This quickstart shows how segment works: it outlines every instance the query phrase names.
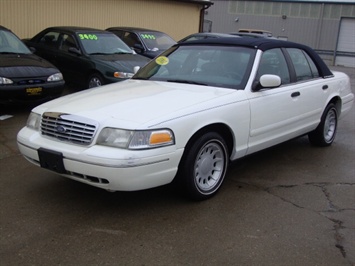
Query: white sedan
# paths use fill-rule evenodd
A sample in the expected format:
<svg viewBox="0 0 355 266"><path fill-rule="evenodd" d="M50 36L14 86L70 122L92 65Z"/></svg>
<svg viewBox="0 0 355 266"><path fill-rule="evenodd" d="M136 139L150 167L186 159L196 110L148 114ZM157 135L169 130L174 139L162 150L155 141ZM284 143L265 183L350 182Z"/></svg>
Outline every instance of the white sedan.
<svg viewBox="0 0 355 266"><path fill-rule="evenodd" d="M311 143L320 146L331 146L336 134L338 120L350 110L355 97L351 92L349 77L343 73L331 71L313 50L303 45L279 40L244 38L217 38L177 44L139 70L132 79L68 95L35 107L28 118L27 124L18 134L17 139L20 152L32 163L77 181L111 191L130 191L146 189L170 183L175 180L191 198L198 200L206 199L216 194L224 180L229 162L293 138L307 134Z"/></svg>

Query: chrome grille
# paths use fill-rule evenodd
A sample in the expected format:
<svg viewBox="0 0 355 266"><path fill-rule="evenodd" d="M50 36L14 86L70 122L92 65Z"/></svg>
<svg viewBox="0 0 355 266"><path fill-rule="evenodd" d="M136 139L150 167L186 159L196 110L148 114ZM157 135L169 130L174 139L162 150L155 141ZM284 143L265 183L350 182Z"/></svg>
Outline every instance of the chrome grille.
<svg viewBox="0 0 355 266"><path fill-rule="evenodd" d="M92 141L96 131L97 123L93 120L78 116L60 113L47 112L42 115L41 127L41 131L42 135L52 137L64 141L82 145L89 145Z"/></svg>

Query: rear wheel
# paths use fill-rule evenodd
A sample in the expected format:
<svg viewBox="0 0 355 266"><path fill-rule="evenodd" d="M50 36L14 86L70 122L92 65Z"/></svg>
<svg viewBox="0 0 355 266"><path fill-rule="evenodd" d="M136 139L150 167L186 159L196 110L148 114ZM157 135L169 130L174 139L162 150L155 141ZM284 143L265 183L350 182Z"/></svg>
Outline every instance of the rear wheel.
<svg viewBox="0 0 355 266"><path fill-rule="evenodd" d="M88 80L88 88L91 88L100 86L104 85L103 79L100 74L96 73L91 75L90 76Z"/></svg>
<svg viewBox="0 0 355 266"><path fill-rule="evenodd" d="M186 150L179 167L178 178L184 190L188 195L191 198L195 200L203 200L211 197L215 195L223 182L228 166L228 152L226 143L220 135L214 132L210 132L203 135L199 138Z"/></svg>
<svg viewBox="0 0 355 266"><path fill-rule="evenodd" d="M309 140L313 145L320 146L327 146L331 145L334 140L336 133L337 129L338 117L337 110L334 104L330 103L326 108L322 116L320 123L316 129L308 134Z"/></svg>

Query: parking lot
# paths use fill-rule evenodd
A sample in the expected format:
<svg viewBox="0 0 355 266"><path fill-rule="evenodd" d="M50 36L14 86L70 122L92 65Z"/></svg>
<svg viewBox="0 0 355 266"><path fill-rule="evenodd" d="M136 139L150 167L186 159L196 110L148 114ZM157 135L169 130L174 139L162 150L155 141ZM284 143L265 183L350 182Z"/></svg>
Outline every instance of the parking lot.
<svg viewBox="0 0 355 266"><path fill-rule="evenodd" d="M30 164L19 153L16 143L16 134L25 124L31 107L5 107L0 110L0 170L2 182L0 196L0 255L1 265L333 265L355 265L355 170L354 166L355 152L355 108L339 123L337 136L332 146L327 148L312 147L306 137L299 138L236 161L231 166L221 191L212 199L201 202L192 202L185 199L171 186L136 192L109 192L66 179ZM352 89L355 93L355 68L335 67L331 69L343 71L351 76Z"/></svg>

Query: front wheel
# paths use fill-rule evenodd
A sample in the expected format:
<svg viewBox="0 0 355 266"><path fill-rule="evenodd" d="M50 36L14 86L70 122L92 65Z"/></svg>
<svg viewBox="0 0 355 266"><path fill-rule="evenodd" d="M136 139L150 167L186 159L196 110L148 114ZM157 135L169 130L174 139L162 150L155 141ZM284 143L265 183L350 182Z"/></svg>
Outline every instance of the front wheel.
<svg viewBox="0 0 355 266"><path fill-rule="evenodd" d="M100 74L95 74L97 73L90 75L90 77L88 79L88 88L91 88L100 86L104 85L103 79Z"/></svg>
<svg viewBox="0 0 355 266"><path fill-rule="evenodd" d="M215 195L223 182L228 166L229 159L227 146L223 138L217 133L213 132L209 132L200 137L186 150L179 166L178 177L183 188L189 197L195 200L203 200L211 197Z"/></svg>
<svg viewBox="0 0 355 266"><path fill-rule="evenodd" d="M316 129L308 134L309 141L314 145L323 147L331 145L334 140L337 131L338 117L337 110L334 104L330 103L326 108L321 118L321 119L320 123Z"/></svg>

